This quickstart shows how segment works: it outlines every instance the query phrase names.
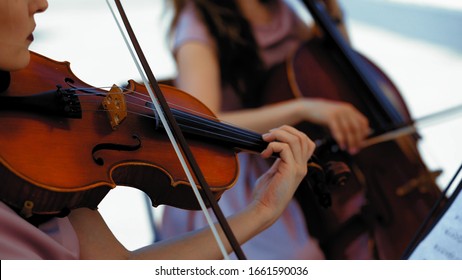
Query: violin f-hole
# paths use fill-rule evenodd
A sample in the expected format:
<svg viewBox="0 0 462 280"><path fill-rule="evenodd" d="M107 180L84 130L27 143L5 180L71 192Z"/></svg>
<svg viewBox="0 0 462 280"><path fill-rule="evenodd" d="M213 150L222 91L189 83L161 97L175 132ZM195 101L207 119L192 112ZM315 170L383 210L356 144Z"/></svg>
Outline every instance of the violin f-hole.
<svg viewBox="0 0 462 280"><path fill-rule="evenodd" d="M137 143L133 145L120 144L112 143L101 143L94 146L92 150L92 156L93 160L96 164L101 166L104 165L104 159L100 157L96 157L96 153L101 150L105 150L124 151L135 151L141 148L141 142L142 142L139 136L135 134L131 137L137 141Z"/></svg>

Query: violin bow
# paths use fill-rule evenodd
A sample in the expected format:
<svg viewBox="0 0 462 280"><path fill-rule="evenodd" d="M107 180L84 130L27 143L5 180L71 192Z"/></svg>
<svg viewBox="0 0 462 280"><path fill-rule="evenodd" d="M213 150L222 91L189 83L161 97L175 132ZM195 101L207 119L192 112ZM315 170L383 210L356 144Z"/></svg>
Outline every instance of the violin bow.
<svg viewBox="0 0 462 280"><path fill-rule="evenodd" d="M154 110L158 113L161 120L186 174L201 207L207 219L212 231L225 259L229 258L225 248L219 236L215 226L210 217L203 200L187 166L186 161L187 161L200 185L224 233L237 257L242 260L246 258L225 217L213 195L192 153L187 144L182 132L177 123L158 84L135 35L120 1L121 0L114 0L115 3L135 51L145 73L144 74L130 46L126 37L108 0L106 0L109 7L131 54L155 107Z"/></svg>

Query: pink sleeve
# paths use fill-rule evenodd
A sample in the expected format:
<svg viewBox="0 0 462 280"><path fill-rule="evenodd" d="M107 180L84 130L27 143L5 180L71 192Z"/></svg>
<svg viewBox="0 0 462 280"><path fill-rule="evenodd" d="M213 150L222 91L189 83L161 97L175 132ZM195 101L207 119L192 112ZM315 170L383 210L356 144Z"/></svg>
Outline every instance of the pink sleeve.
<svg viewBox="0 0 462 280"><path fill-rule="evenodd" d="M75 232L68 218L54 218L47 222L42 224L38 228L23 219L15 212L1 201L0 204L0 259L4 260L11 259L24 259L28 260L37 259L79 259L79 243Z"/></svg>
<svg viewBox="0 0 462 280"><path fill-rule="evenodd" d="M189 2L184 9L181 14L175 32L173 44L173 53L176 54L178 48L187 42L194 41L201 42L208 45L214 47L215 44L206 26L202 21L201 17L199 16L195 6L192 2Z"/></svg>

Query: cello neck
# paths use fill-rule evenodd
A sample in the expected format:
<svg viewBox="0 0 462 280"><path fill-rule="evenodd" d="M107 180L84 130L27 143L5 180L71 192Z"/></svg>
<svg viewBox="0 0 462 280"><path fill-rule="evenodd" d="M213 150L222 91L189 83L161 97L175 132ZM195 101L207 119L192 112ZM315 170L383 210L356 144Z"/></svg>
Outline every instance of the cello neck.
<svg viewBox="0 0 462 280"><path fill-rule="evenodd" d="M366 105L366 107L371 108L369 115L370 120L376 130L381 131L389 130L389 128L398 125L402 125L405 121L402 115L389 100L375 79L371 75L363 59L351 47L342 35L328 14L323 4L316 0L302 0L310 12L317 24L323 32L323 38L327 43L347 66L349 69L348 73L352 73L358 85L358 94L361 94Z"/></svg>

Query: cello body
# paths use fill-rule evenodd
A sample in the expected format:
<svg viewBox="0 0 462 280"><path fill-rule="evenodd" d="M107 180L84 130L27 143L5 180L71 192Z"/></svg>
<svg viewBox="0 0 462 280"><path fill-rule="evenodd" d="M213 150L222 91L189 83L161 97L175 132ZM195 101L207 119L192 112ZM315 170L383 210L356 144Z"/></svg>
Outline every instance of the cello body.
<svg viewBox="0 0 462 280"><path fill-rule="evenodd" d="M327 144L321 156L346 162L352 171L352 176L345 186L331 189L332 205L329 209L320 208L315 201L301 201L310 233L318 238L327 259L399 259L402 255L441 194L434 177L424 164L417 147L418 135L409 135L400 138L366 147L353 156L334 148L334 145ZM275 67L269 72L265 92L265 103L269 104L292 98L310 97L349 102L369 118L372 129L378 132L393 128L393 124L385 121L379 116L383 110L375 99L369 96L361 83L352 73L354 69L344 62L341 55L326 40L313 39L303 44L282 64ZM368 73L369 77L373 77L390 103L394 105L405 121L411 123L411 117L404 101L397 89L386 75L368 59L356 53ZM324 128L313 124L303 123L297 127L314 139L322 139L329 138L329 132Z"/></svg>

